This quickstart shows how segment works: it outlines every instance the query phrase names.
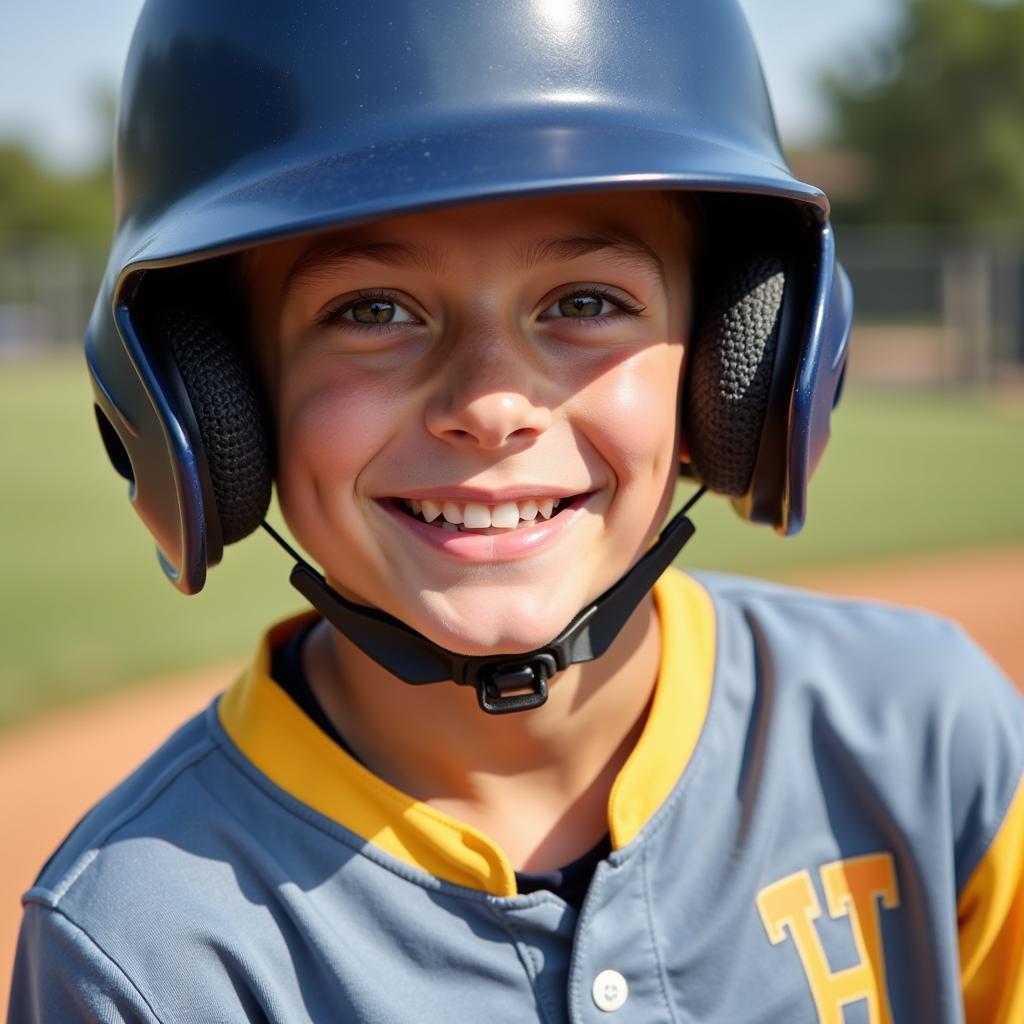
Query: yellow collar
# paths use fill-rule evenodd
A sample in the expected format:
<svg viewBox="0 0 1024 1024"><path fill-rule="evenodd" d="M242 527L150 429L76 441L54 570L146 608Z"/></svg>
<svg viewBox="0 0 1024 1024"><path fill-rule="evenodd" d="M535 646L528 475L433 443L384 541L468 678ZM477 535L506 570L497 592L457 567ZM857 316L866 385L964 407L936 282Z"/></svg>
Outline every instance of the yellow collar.
<svg viewBox="0 0 1024 1024"><path fill-rule="evenodd" d="M382 781L351 757L302 712L270 677L270 651L309 616L274 626L263 639L253 664L219 701L219 720L230 738L255 767L292 796L398 859L447 881L500 896L516 895L515 872L499 846L478 830L436 810ZM661 664L648 719L636 746L613 784L609 800L609 826L613 849L621 849L633 840L672 790L688 762L702 728L710 701L715 657L715 623L713 605L706 591L691 578L671 569L658 582L653 591L661 625Z"/></svg>

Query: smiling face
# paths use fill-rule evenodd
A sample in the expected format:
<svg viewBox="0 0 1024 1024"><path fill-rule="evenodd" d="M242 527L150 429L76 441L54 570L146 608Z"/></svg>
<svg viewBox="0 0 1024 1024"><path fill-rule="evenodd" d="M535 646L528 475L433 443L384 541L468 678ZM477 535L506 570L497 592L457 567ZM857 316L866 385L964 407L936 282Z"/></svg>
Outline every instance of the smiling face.
<svg viewBox="0 0 1024 1024"><path fill-rule="evenodd" d="M341 593L362 604L383 609L447 648L467 654L524 651L547 643L586 605L625 573L649 545L667 511L679 460L678 401L690 316L688 225L677 200L659 193L591 193L488 203L380 220L345 231L263 247L244 257L250 307L278 429L278 491L282 510L296 538Z"/></svg>

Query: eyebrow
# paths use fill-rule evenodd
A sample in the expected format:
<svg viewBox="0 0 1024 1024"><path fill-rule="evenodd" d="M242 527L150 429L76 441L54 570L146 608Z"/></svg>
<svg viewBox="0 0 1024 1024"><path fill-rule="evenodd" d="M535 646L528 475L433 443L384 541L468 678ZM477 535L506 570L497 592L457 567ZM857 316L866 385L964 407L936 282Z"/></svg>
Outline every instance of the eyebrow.
<svg viewBox="0 0 1024 1024"><path fill-rule="evenodd" d="M285 282L286 292L301 283L315 280L361 262L374 262L387 266L411 267L435 274L443 274L447 261L442 250L429 246L410 246L399 243L383 242L352 245L343 242L327 240L316 244L303 252L288 271Z"/></svg>
<svg viewBox="0 0 1024 1024"><path fill-rule="evenodd" d="M301 254L287 273L285 284L286 291L308 281L313 281L360 262L374 262L386 266L410 267L439 275L446 270L447 259L442 249L427 245L412 246L394 242L379 242L353 245L338 241L325 240L312 246ZM523 270L548 262L563 262L597 254L614 259L643 263L664 284L664 267L657 253L641 239L627 232L615 231L535 240L518 247L512 254L512 265Z"/></svg>
<svg viewBox="0 0 1024 1024"><path fill-rule="evenodd" d="M595 254L615 259L646 264L648 270L654 273L663 285L665 280L664 267L660 258L654 250L641 239L629 233L616 231L577 236L570 236L539 240L523 246L517 251L514 261L517 266L527 268L547 262L567 261Z"/></svg>

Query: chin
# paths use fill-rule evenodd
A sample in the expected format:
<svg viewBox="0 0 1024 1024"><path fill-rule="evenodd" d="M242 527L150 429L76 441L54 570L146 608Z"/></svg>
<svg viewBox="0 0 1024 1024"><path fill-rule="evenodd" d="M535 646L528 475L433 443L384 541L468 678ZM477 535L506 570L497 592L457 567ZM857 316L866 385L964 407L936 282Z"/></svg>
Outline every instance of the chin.
<svg viewBox="0 0 1024 1024"><path fill-rule="evenodd" d="M469 602L465 604L432 594L433 600L429 599L403 620L436 643L456 653L472 656L524 653L546 645L560 633L586 603L582 599L578 605L561 607L545 601L535 602L524 600L519 602L499 601ZM443 607L436 607L439 597Z"/></svg>

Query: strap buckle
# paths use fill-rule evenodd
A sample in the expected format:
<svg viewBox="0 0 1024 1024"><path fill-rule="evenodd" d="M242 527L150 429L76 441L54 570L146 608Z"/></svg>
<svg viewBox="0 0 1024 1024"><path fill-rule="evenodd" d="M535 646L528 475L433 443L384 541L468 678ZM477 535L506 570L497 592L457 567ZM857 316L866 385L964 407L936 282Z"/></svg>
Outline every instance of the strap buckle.
<svg viewBox="0 0 1024 1024"><path fill-rule="evenodd" d="M527 710L544 705L548 696L548 681L558 668L551 654L539 654L520 662L506 659L481 666L477 672L475 682L479 705L482 710L490 714L504 714Z"/></svg>

